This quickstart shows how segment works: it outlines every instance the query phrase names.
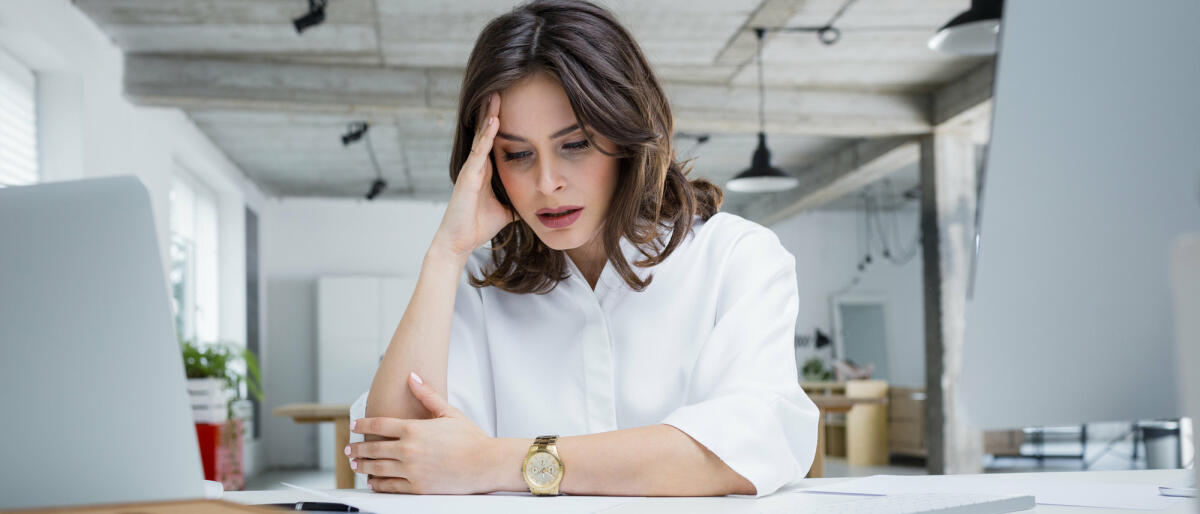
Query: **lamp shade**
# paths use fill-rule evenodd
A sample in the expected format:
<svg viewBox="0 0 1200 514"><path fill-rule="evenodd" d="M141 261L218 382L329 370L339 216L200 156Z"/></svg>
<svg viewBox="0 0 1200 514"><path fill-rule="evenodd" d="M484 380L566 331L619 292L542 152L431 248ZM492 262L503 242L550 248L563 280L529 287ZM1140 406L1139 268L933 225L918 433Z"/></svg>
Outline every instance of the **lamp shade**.
<svg viewBox="0 0 1200 514"><path fill-rule="evenodd" d="M971 7L953 18L937 31L927 42L930 49L963 55L990 55L996 52L999 29L1002 11L1002 0L972 0Z"/></svg>
<svg viewBox="0 0 1200 514"><path fill-rule="evenodd" d="M777 168L770 166L770 153L766 146L766 137L764 132L758 132L758 145L753 155L750 168L744 170L726 183L727 189L737 192L774 192L790 189L798 184L798 179Z"/></svg>

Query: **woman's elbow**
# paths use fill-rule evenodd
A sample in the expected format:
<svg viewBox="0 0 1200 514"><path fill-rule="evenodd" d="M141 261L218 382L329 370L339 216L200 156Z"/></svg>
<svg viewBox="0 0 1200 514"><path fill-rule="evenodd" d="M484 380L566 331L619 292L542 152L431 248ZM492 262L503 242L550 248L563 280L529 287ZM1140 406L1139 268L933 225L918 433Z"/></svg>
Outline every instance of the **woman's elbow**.
<svg viewBox="0 0 1200 514"><path fill-rule="evenodd" d="M725 494L749 495L753 496L757 494L757 490L753 483L738 473L734 472L733 474L734 478L731 485L730 490L731 491Z"/></svg>

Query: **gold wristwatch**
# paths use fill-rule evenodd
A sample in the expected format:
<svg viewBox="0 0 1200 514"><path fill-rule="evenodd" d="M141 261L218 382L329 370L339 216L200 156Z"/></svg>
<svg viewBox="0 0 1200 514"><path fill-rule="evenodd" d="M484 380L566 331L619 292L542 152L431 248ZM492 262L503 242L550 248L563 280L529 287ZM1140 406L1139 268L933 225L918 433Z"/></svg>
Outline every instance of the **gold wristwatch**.
<svg viewBox="0 0 1200 514"><path fill-rule="evenodd" d="M556 447L557 434L537 437L532 444L522 464L521 473L532 494L539 496L551 496L558 495L560 486L565 470Z"/></svg>

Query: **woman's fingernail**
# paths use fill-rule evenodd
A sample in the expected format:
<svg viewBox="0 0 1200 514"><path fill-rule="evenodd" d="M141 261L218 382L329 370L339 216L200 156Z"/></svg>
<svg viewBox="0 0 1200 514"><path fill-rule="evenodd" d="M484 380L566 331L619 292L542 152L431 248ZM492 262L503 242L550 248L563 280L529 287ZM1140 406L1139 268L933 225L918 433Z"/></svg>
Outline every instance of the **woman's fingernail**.
<svg viewBox="0 0 1200 514"><path fill-rule="evenodd" d="M357 420L352 419L350 422L349 427L350 430L354 430Z"/></svg>
<svg viewBox="0 0 1200 514"><path fill-rule="evenodd" d="M352 470L358 469L357 468L357 463L355 459L351 459L350 462L350 466Z"/></svg>
<svg viewBox="0 0 1200 514"><path fill-rule="evenodd" d="M351 449L349 445L347 445L344 450L344 452L346 456L350 456L351 452Z"/></svg>
<svg viewBox="0 0 1200 514"><path fill-rule="evenodd" d="M488 125L489 127L493 125L495 121L495 117L490 117L488 121Z"/></svg>
<svg viewBox="0 0 1200 514"><path fill-rule="evenodd" d="M419 384L423 384L423 380L414 371L410 373L412 374L411 375L415 381Z"/></svg>

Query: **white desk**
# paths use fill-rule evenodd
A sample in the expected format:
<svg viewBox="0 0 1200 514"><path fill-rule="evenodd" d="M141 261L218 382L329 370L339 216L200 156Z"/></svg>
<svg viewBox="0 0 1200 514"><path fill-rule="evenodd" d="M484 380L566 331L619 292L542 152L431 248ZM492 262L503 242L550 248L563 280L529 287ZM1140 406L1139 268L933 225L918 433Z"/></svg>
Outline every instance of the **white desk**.
<svg viewBox="0 0 1200 514"><path fill-rule="evenodd" d="M661 512L676 512L693 514L697 512L753 512L756 506L766 506L767 501L779 495L774 495L761 499L740 497L682 498L639 498L630 503L606 510L605 513ZM1105 483L1134 483L1164 485L1178 485L1184 479L1185 470L1130 470L1123 471L1067 472L1007 474L993 474L984 476L1007 477L1042 477L1064 480ZM330 501L301 491L291 490L274 490L270 491L237 491L225 493L223 500L246 504L303 501ZM1039 506L1028 512L1049 513L1084 512L1098 513L1098 509L1052 506ZM1179 508L1162 511L1141 511L1186 514L1198 513L1194 504L1189 508L1187 501L1181 501ZM852 478L836 478L806 479L802 485L807 487L844 481Z"/></svg>

